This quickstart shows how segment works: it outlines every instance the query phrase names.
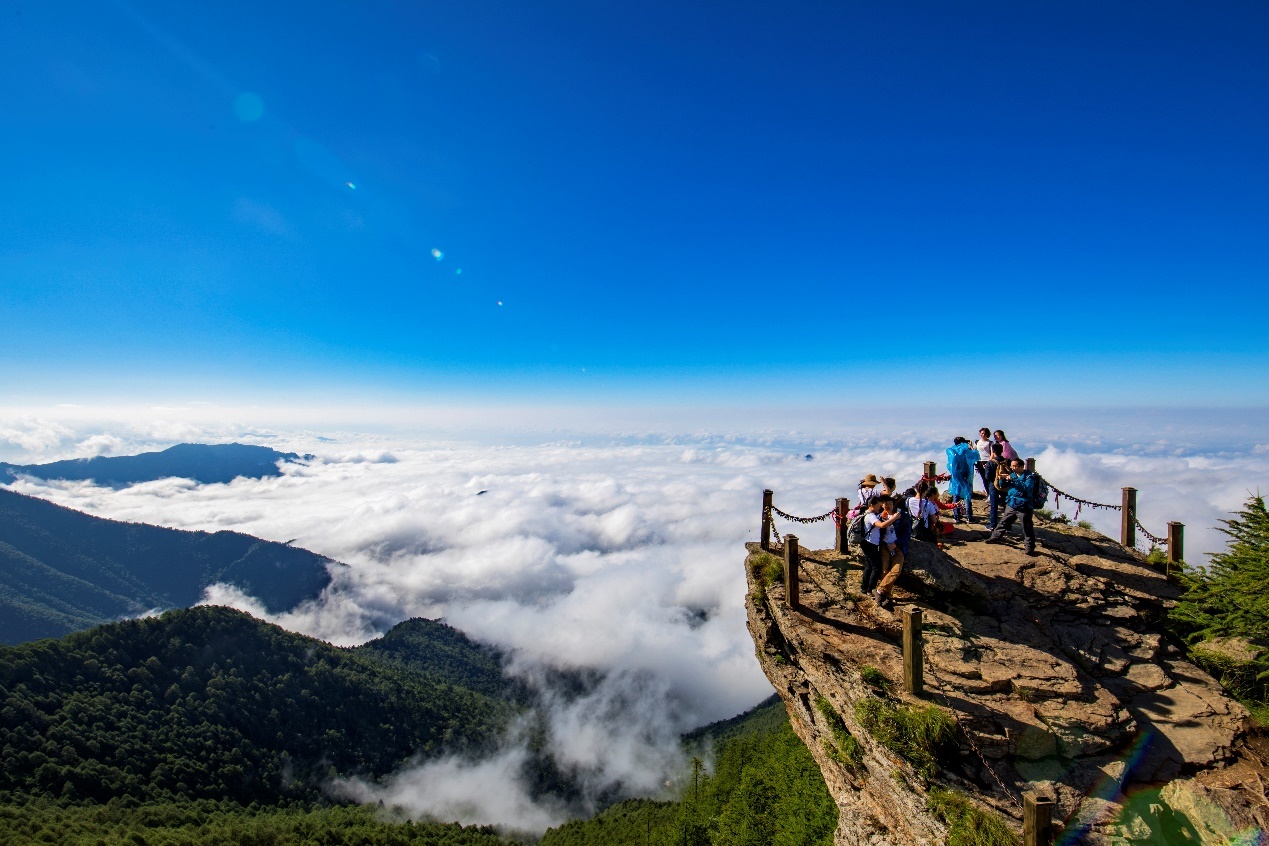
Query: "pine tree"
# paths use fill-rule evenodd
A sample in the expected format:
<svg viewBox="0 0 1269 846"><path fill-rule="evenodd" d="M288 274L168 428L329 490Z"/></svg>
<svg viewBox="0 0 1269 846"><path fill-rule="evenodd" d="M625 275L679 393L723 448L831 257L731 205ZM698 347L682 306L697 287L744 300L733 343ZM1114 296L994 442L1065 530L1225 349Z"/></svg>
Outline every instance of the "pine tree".
<svg viewBox="0 0 1269 846"><path fill-rule="evenodd" d="M1269 697L1269 655L1265 647L1269 639L1269 516L1262 495L1250 496L1234 519L1224 520L1222 531L1230 538L1226 551L1213 555L1208 569L1187 569L1182 576L1188 589L1169 616L1171 621L1193 646L1192 658L1220 679L1230 692L1244 701L1262 722L1269 713L1264 704ZM1246 640L1248 648L1246 657L1233 657L1225 651L1211 649L1211 641L1224 638Z"/></svg>

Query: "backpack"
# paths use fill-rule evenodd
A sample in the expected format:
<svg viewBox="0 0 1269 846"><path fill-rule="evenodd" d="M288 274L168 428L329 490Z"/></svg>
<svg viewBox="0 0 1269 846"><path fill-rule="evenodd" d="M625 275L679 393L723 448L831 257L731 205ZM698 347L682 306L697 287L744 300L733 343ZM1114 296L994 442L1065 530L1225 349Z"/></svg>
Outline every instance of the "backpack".
<svg viewBox="0 0 1269 846"><path fill-rule="evenodd" d="M905 504L898 509L899 518L894 525L897 541L901 543L905 542L912 537L913 527L913 523L912 516Z"/></svg>
<svg viewBox="0 0 1269 846"><path fill-rule="evenodd" d="M861 546L866 534L865 517L868 511L864 510L852 519L848 525L846 537L848 546Z"/></svg>
<svg viewBox="0 0 1269 846"><path fill-rule="evenodd" d="M1038 474L1031 474L1032 482L1029 504L1034 510L1045 506L1050 494L1050 486L1044 478Z"/></svg>

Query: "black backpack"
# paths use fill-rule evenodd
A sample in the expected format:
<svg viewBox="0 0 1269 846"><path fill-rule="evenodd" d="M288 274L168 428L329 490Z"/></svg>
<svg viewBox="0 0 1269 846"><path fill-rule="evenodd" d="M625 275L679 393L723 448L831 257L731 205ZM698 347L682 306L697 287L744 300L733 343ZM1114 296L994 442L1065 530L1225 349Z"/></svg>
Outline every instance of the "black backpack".
<svg viewBox="0 0 1269 846"><path fill-rule="evenodd" d="M848 525L846 537L848 546L861 546L866 534L865 517L869 512L865 509L852 519Z"/></svg>

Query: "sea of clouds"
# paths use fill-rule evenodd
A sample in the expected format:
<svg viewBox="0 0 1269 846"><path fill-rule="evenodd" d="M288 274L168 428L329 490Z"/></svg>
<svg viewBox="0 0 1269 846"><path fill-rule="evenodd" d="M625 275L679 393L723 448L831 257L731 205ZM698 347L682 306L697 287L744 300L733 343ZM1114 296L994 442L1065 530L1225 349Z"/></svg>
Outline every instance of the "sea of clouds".
<svg viewBox="0 0 1269 846"><path fill-rule="evenodd" d="M772 488L779 508L805 517L825 513L869 471L912 483L925 460L941 461L950 437L945 423L878 434L809 413L788 427L728 425L720 419L709 429L532 429L487 421L479 439L464 438L462 428L419 433L307 431L221 421L165 420L159 415L109 422L27 415L0 419L0 458L33 462L76 455L125 454L182 441L260 443L317 456L312 462L284 465L281 477L208 485L172 478L115 491L93 485L20 479L9 488L101 516L190 529L240 531L305 547L344 563L321 598L282 615L268 615L254 599L229 586L214 586L206 598L343 646L363 643L410 616L438 617L511 655L509 670L540 686L553 757L584 786L586 796L656 795L682 767L679 733L744 711L770 694L745 626L743 543L757 537L762 489ZM1097 502L1118 503L1122 486L1138 487L1140 519L1158 535L1170 519L1185 522L1190 561L1224 546L1216 525L1269 479L1269 435L1256 413L1219 418L1152 412L1107 414L1037 416L1012 435L1054 486ZM413 766L380 784L346 781L341 789L365 801L383 800L435 817L540 830L588 808L533 800L520 776L528 751L515 731L499 753L483 760L444 759ZM551 690L546 669L590 671L599 681L579 695ZM832 545L832 522L797 527L776 522L812 549ZM1079 516L1113 537L1118 534L1118 512L1086 510ZM981 417L961 414L953 434L972 435Z"/></svg>

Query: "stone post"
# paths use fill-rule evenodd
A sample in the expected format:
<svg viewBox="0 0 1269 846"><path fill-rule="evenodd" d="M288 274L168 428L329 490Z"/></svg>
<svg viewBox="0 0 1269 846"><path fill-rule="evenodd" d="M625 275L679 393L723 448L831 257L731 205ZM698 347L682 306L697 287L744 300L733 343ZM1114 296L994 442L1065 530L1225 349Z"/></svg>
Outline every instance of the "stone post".
<svg viewBox="0 0 1269 846"><path fill-rule="evenodd" d="M1050 846L1051 840L1052 800L1027 791L1023 796L1023 846Z"/></svg>
<svg viewBox="0 0 1269 846"><path fill-rule="evenodd" d="M785 563L785 586L787 600L790 608L795 610L800 607L799 588L799 542L796 535L786 535L784 539Z"/></svg>
<svg viewBox="0 0 1269 846"><path fill-rule="evenodd" d="M1136 499L1137 489L1125 486L1122 490L1121 515L1121 544L1128 548L1134 548L1136 544L1136 526L1134 520L1136 512Z"/></svg>
<svg viewBox="0 0 1269 846"><path fill-rule="evenodd" d="M837 553L843 555L847 553L847 539L849 502L847 498L838 498L836 501L836 513L837 517L836 536L836 549Z"/></svg>
<svg viewBox="0 0 1269 846"><path fill-rule="evenodd" d="M926 478L933 479L937 474L937 463L932 461L924 462L923 473L923 477Z"/></svg>
<svg viewBox="0 0 1269 846"><path fill-rule="evenodd" d="M1034 473L1036 468L1036 460L1033 456L1025 459L1025 466L1027 471Z"/></svg>
<svg viewBox="0 0 1269 846"><path fill-rule="evenodd" d="M771 509L773 498L773 491L769 489L763 491L760 545L763 550L770 550L771 528Z"/></svg>
<svg viewBox="0 0 1269 846"><path fill-rule="evenodd" d="M1167 572L1167 578L1172 582L1180 571L1180 564L1184 559L1184 524L1174 521L1168 523L1168 548L1167 555L1168 559Z"/></svg>
<svg viewBox="0 0 1269 846"><path fill-rule="evenodd" d="M905 690L919 697L923 695L922 620L922 610L913 604L902 609L902 637L904 686Z"/></svg>

